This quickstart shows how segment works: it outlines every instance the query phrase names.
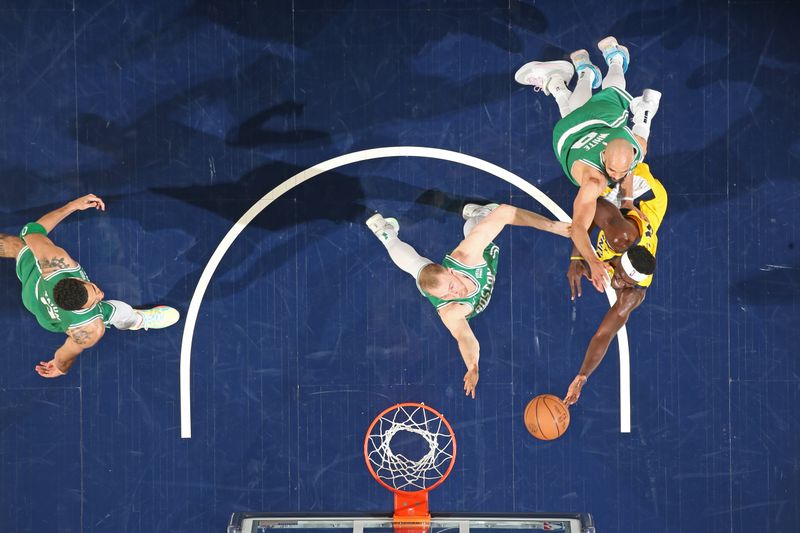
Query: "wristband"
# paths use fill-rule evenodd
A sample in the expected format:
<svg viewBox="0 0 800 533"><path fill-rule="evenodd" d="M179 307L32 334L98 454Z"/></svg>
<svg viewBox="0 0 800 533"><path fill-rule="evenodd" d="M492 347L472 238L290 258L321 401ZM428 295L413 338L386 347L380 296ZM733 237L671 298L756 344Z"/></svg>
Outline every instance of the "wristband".
<svg viewBox="0 0 800 533"><path fill-rule="evenodd" d="M584 258L580 256L572 256L571 255L570 260L577 260L581 261L585 259Z"/></svg>
<svg viewBox="0 0 800 533"><path fill-rule="evenodd" d="M622 197L621 201L632 201L635 199L632 197Z"/></svg>
<svg viewBox="0 0 800 533"><path fill-rule="evenodd" d="M47 235L48 233L44 226L36 222L30 222L23 227L19 235L20 238L24 241L26 235L34 234L38 234Z"/></svg>

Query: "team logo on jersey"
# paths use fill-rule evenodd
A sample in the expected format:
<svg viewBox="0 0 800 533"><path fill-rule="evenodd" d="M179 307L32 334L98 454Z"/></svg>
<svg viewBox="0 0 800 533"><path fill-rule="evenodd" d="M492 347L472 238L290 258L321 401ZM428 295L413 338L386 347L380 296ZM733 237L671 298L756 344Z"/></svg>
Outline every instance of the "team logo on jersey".
<svg viewBox="0 0 800 533"><path fill-rule="evenodd" d="M495 277L491 270L487 269L486 274L486 283L480 295L478 303L474 308L475 315L479 313L485 309L490 301L492 294Z"/></svg>

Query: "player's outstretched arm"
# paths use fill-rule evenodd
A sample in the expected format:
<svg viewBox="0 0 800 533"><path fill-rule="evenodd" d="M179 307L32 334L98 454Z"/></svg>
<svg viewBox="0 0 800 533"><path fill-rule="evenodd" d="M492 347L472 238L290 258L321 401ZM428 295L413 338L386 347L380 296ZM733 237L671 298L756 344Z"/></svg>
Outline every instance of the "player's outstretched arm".
<svg viewBox="0 0 800 533"><path fill-rule="evenodd" d="M104 336L105 328L102 319L98 318L88 324L77 328L71 328L67 333L67 338L64 344L56 351L53 359L47 362L42 361L34 368L40 376L47 378L53 378L65 375L69 370L77 358L83 351L95 345Z"/></svg>
<svg viewBox="0 0 800 533"><path fill-rule="evenodd" d="M36 223L27 224L22 230L21 237L34 254L43 275L62 269L76 266L77 264L64 249L57 246L47 235L59 223L76 211L92 208L105 210L105 206L102 200L93 194L89 194L68 203L62 207L50 212L38 219Z"/></svg>
<svg viewBox="0 0 800 533"><path fill-rule="evenodd" d="M511 219L510 224L516 226L521 226L530 227L555 234L566 238L570 238L570 223L553 220L534 212L521 208L508 205L511 211Z"/></svg>
<svg viewBox="0 0 800 533"><path fill-rule="evenodd" d="M568 238L570 230L570 224L551 220L535 213L506 204L501 204L472 229L468 237L463 240L456 248L451 255L469 264L482 261L483 253L485 249L507 225L514 225L531 227L563 236Z"/></svg>
<svg viewBox="0 0 800 533"><path fill-rule="evenodd" d="M476 225L465 239L460 242L451 255L467 264L473 264L483 261L483 251L497 236L503 229L507 225L511 223L513 216L513 207L506 204L501 204Z"/></svg>
<svg viewBox="0 0 800 533"><path fill-rule="evenodd" d="M93 194L89 194L69 202L60 208L46 214L39 219L37 223L43 226L47 233L51 232L59 223L74 212L94 208L100 210L105 210L105 204L100 198Z"/></svg>
<svg viewBox="0 0 800 533"><path fill-rule="evenodd" d="M597 257L593 249L588 232L595 215L597 198L603 193L604 184L597 178L586 178L580 188L573 205L573 219L571 236L575 246L581 255L588 263L591 273L591 281L598 291L603 292L607 278L606 267Z"/></svg>
<svg viewBox="0 0 800 533"><path fill-rule="evenodd" d="M580 370L570 386L564 401L568 406L577 402L583 386L602 361L614 336L626 323L632 311L640 305L645 297L645 290L632 288L628 288L619 292L617 301L606 314L597 331L591 340L588 347Z"/></svg>
<svg viewBox="0 0 800 533"><path fill-rule="evenodd" d="M480 346L478 341L471 329L460 304L452 304L447 306L440 311L440 316L444 324L458 343L458 347L467 368L467 371L464 377L464 386L465 394L472 397L474 400L476 387L479 377L479 369L478 365L480 354Z"/></svg>

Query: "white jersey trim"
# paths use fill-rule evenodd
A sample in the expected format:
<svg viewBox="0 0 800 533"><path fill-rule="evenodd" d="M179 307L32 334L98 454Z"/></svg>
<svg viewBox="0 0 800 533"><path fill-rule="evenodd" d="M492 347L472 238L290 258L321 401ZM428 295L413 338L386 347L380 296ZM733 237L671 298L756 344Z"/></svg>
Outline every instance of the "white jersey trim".
<svg viewBox="0 0 800 533"><path fill-rule="evenodd" d="M77 267L73 267L62 269L57 270L53 272L46 276L43 276L43 279L48 280L59 274L73 272L77 272L82 269L80 265L75 266ZM38 259L37 264L38 266Z"/></svg>
<svg viewBox="0 0 800 533"><path fill-rule="evenodd" d="M70 325L67 329L73 329L87 324L95 319L99 317L104 323L105 324L102 313L94 315L93 316L79 323Z"/></svg>

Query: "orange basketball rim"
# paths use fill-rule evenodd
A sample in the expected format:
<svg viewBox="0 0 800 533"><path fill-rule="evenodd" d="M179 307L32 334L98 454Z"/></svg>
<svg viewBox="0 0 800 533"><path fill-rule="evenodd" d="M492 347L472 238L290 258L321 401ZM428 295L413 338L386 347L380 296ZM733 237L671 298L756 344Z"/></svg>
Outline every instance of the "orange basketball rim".
<svg viewBox="0 0 800 533"><path fill-rule="evenodd" d="M428 505L428 492L440 485L450 473L455 463L457 445L455 435L449 423L441 413L421 403L407 402L389 407L375 417L367 431L364 442L364 458L370 473L383 486L394 493L394 522L424 524L430 521ZM392 450L392 440L402 432L407 432L406 437L422 439L422 448L428 450L419 458L409 458Z"/></svg>

